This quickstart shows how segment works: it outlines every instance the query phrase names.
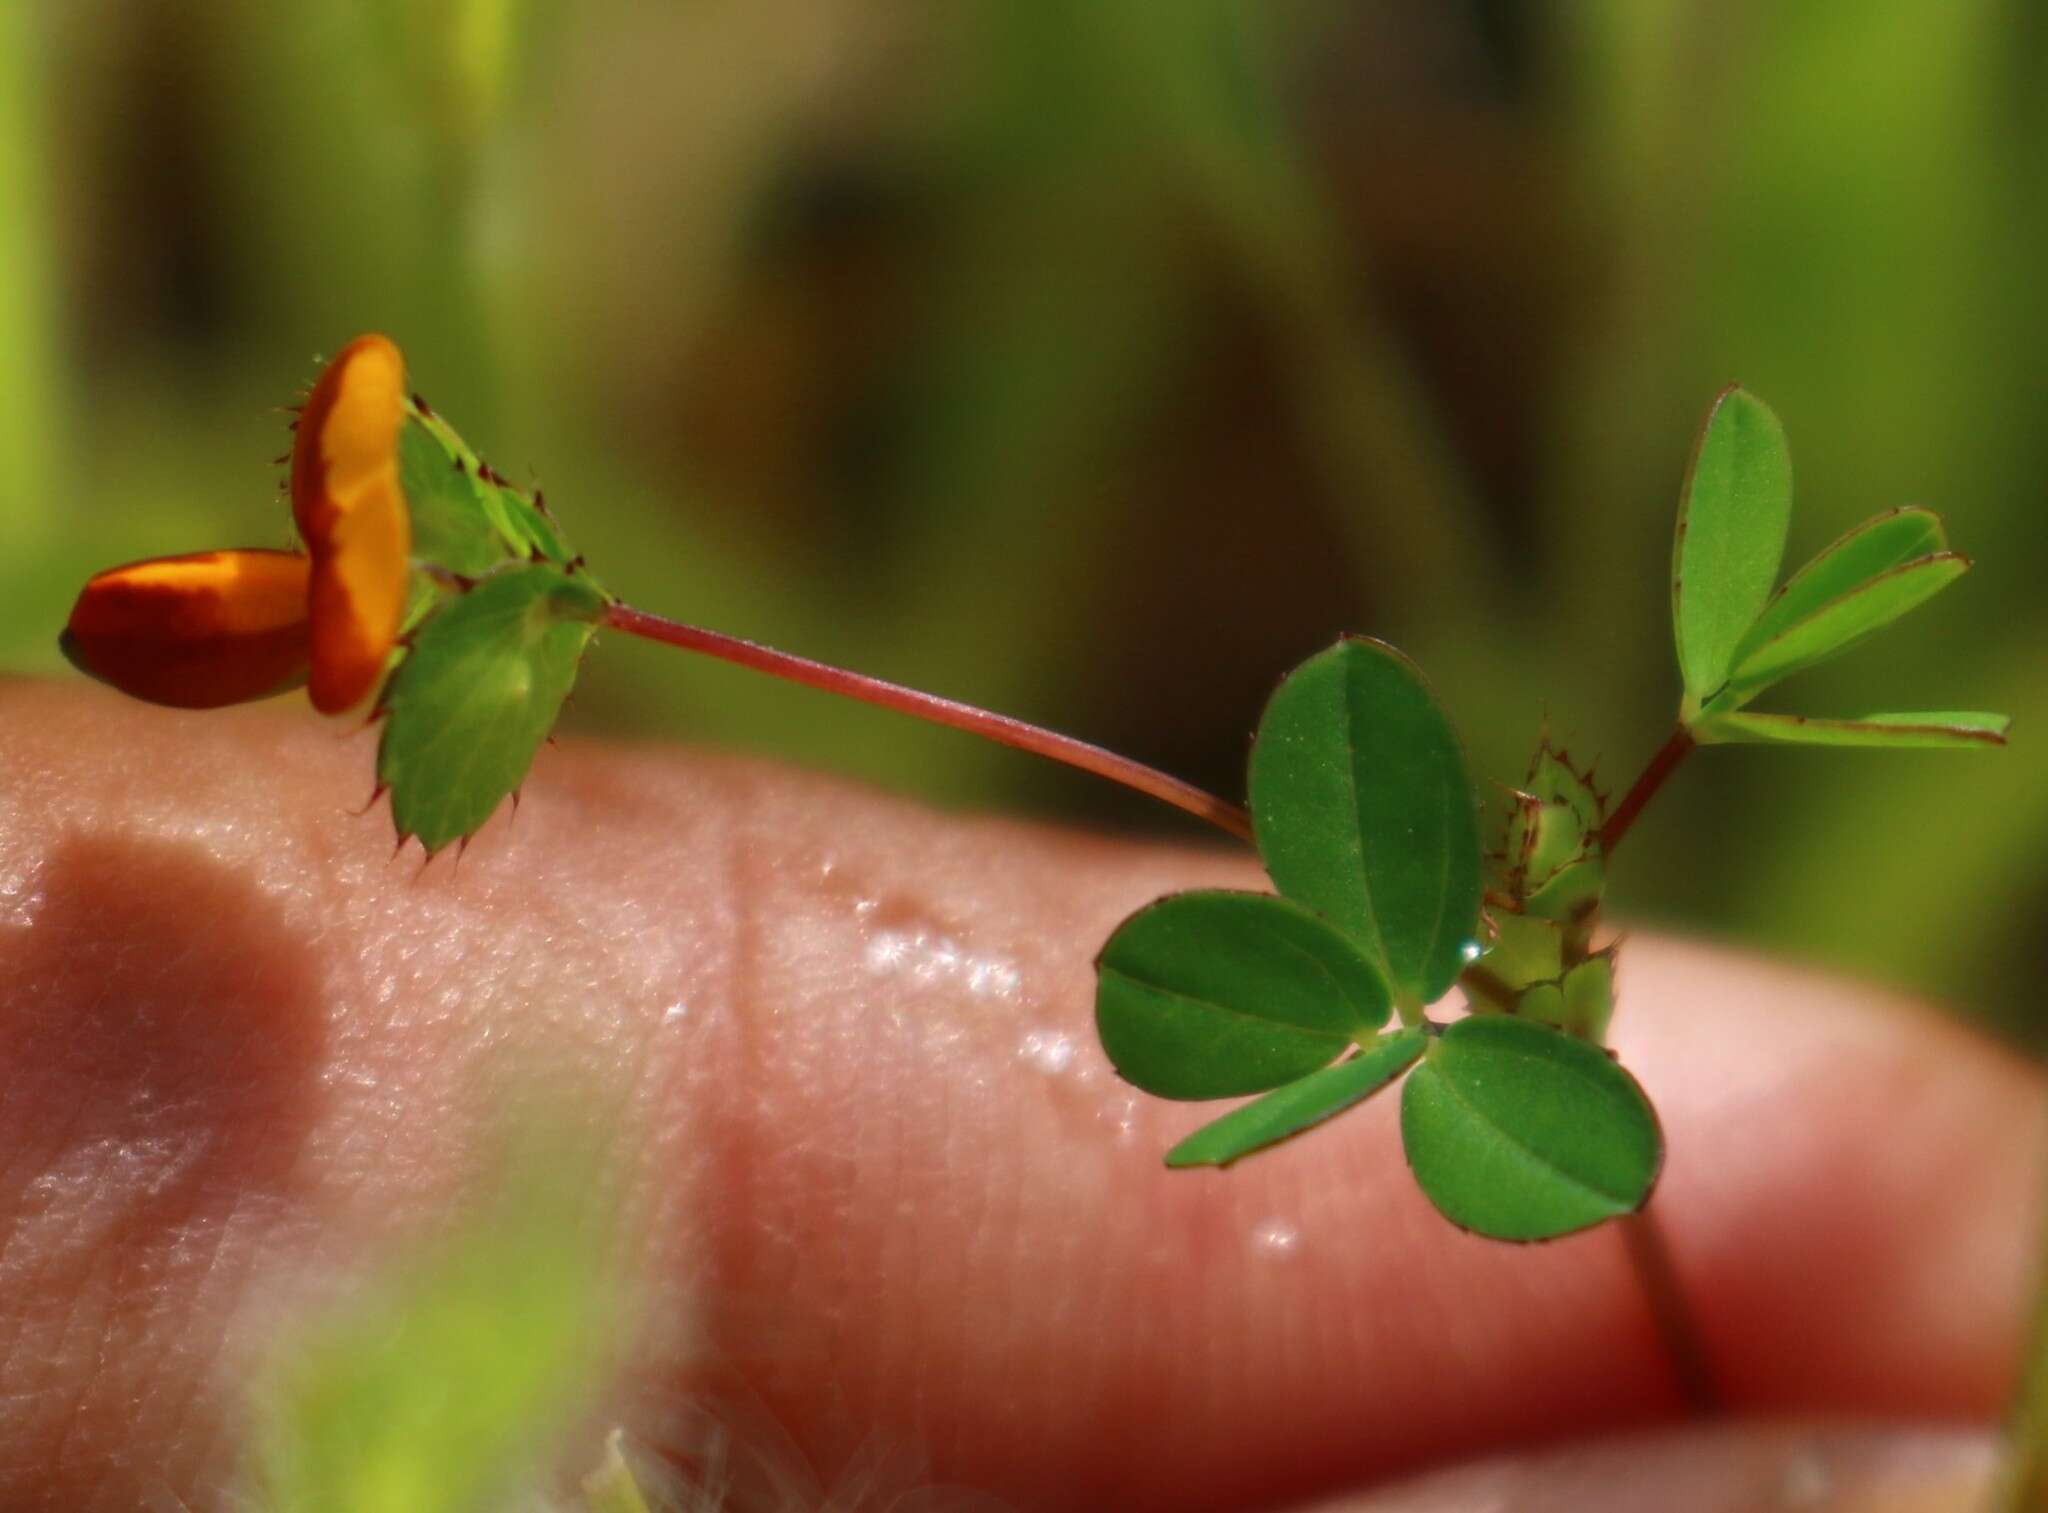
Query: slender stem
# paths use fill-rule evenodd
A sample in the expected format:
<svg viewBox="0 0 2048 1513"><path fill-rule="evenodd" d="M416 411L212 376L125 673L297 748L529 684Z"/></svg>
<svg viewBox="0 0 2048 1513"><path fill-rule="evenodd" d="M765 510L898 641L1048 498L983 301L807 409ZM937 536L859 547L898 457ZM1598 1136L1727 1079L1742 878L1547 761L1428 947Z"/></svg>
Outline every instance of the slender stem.
<svg viewBox="0 0 2048 1513"><path fill-rule="evenodd" d="M1005 715L770 648L754 642L678 622L621 604L611 605L602 624L639 637L718 658L799 683L958 729L1086 771L1175 806L1248 843L1253 838L1247 811L1190 784L1105 749Z"/></svg>
<svg viewBox="0 0 2048 1513"><path fill-rule="evenodd" d="M1620 1221L1626 1253L1673 1368L1683 1398L1691 1413L1702 1416L1719 1413L1721 1405L1704 1344L1660 1226L1648 1206ZM1697 744L1689 728L1680 723L1655 754L1600 831L1601 851L1610 856L1644 809Z"/></svg>
<svg viewBox="0 0 2048 1513"><path fill-rule="evenodd" d="M1649 1205L1618 1221L1630 1263L1642 1288L1647 1305L1669 1357L1687 1408L1695 1417L1719 1414L1722 1406L1701 1335L1672 1260L1663 1232Z"/></svg>
<svg viewBox="0 0 2048 1513"><path fill-rule="evenodd" d="M1600 835L1602 852L1611 855L1644 808L1660 789L1697 743L1687 726L1679 725L1652 759L1603 826Z"/></svg>

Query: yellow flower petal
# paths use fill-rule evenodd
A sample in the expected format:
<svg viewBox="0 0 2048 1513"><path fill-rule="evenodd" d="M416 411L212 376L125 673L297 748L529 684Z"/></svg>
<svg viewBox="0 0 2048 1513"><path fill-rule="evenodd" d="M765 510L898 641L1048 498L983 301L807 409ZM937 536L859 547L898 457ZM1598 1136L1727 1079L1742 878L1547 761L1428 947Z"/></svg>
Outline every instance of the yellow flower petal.
<svg viewBox="0 0 2048 1513"><path fill-rule="evenodd" d="M399 478L397 447L406 390L403 355L389 339L372 333L351 341L320 375L299 418L292 458L291 491L295 522L310 554L311 702L323 713L338 713L356 706L377 686L398 632L407 596L411 546L410 516Z"/></svg>

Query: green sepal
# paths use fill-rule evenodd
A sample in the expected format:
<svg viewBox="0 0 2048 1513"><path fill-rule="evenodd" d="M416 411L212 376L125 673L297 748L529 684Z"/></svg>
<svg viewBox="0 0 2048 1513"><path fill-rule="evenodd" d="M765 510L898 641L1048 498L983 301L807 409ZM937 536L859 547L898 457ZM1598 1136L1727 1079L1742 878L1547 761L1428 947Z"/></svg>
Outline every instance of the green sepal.
<svg viewBox="0 0 2048 1513"><path fill-rule="evenodd" d="M1606 816L1606 800L1593 783L1590 772L1579 772L1565 752L1552 746L1546 736L1539 744L1509 820L1505 853L1512 875L1523 882L1522 891L1532 891L1566 865L1589 854L1597 845L1598 835Z"/></svg>
<svg viewBox="0 0 2048 1513"><path fill-rule="evenodd" d="M1877 713L1854 718L1829 718L1784 714L1733 712L1714 715L1694 727L1693 735L1701 744L1740 743L1890 748L1965 749L2005 745L2010 723L2008 715L1977 711L1931 711L1910 713Z"/></svg>
<svg viewBox="0 0 2048 1513"><path fill-rule="evenodd" d="M1514 1012L1518 1017L1534 1020L1559 1029L1566 1029L1568 1012L1561 985L1557 980L1538 982L1526 989L1515 1005Z"/></svg>
<svg viewBox="0 0 2048 1513"><path fill-rule="evenodd" d="M1536 1020L1597 1044L1603 1042L1614 1009L1614 947L1582 959L1558 977L1529 983L1515 1004L1513 1012L1519 1017Z"/></svg>
<svg viewBox="0 0 2048 1513"><path fill-rule="evenodd" d="M1579 922L1597 907L1606 880L1599 836L1607 814L1606 796L1595 786L1590 771L1581 772L1564 752L1551 746L1546 736L1539 746L1507 824L1502 855L1501 889L1528 916L1563 922ZM1556 977L1556 970L1538 975Z"/></svg>
<svg viewBox="0 0 2048 1513"><path fill-rule="evenodd" d="M1792 493L1791 464L1783 427L1769 407L1737 386L1717 396L1697 440L1682 490L1673 551L1671 585L1675 642L1685 690L1685 715L1688 719L1726 680L1734 654L1771 595L1788 533Z"/></svg>
<svg viewBox="0 0 2048 1513"><path fill-rule="evenodd" d="M1491 917L1494 931L1493 945L1479 963L1510 988L1521 989L1533 983L1558 980L1562 975L1565 928L1561 922L1506 910L1496 910Z"/></svg>
<svg viewBox="0 0 2048 1513"><path fill-rule="evenodd" d="M1878 574L1784 626L1739 657L1723 690L1705 707L1708 715L1736 709L1769 686L1835 657L1909 612L1960 577L1970 566L1969 560L1955 553L1942 553L1913 560Z"/></svg>
<svg viewBox="0 0 2048 1513"><path fill-rule="evenodd" d="M429 854L474 833L521 783L573 685L584 650L610 600L586 577L549 564L514 564L449 600L420 623L381 698L385 724L378 752L378 779L391 795L394 822L401 838L416 836Z"/></svg>
<svg viewBox="0 0 2048 1513"><path fill-rule="evenodd" d="M1611 946L1606 950L1589 957L1574 967L1565 977L1562 984L1563 1010L1562 1028L1597 1044L1604 1042L1615 1004L1614 969L1616 949Z"/></svg>
<svg viewBox="0 0 2048 1513"><path fill-rule="evenodd" d="M1267 894L1218 890L1173 894L1140 910L1122 923L1098 956L1096 1014L1099 1038L1118 1074L1149 1093L1175 1099L1221 1098L1269 1090L1329 1064L1349 1043L1366 1041L1385 1024L1391 1011L1390 991L1376 964L1360 946L1299 904Z"/></svg>
<svg viewBox="0 0 2048 1513"><path fill-rule="evenodd" d="M1584 918L1600 901L1605 886L1605 863L1597 858L1587 858L1564 867L1524 901L1524 911L1533 916L1564 922L1575 922Z"/></svg>
<svg viewBox="0 0 2048 1513"><path fill-rule="evenodd" d="M1518 792L1507 835L1506 854L1511 860L1510 879L1517 893L1543 885L1563 867L1583 856L1591 836L1597 836L1597 827L1590 832L1575 808L1565 803L1544 801L1527 792Z"/></svg>
<svg viewBox="0 0 2048 1513"><path fill-rule="evenodd" d="M1596 1046L1543 1024L1505 1014L1460 1019L1442 1031L1404 1085L1402 1108L1403 1147L1418 1183L1444 1216L1462 1227L1496 1239L1524 1241L1553 1238L1637 1210L1647 1200L1662 1162L1662 1142L1654 1112L1635 1079Z"/></svg>
<svg viewBox="0 0 2048 1513"><path fill-rule="evenodd" d="M1427 1035L1419 1026L1383 1036L1365 1046L1359 1055L1308 1074L1210 1123L1175 1145L1164 1158L1167 1166L1177 1168L1204 1165L1224 1165L1289 1138L1348 1109L1388 1085L1424 1051Z"/></svg>
<svg viewBox="0 0 2048 1513"><path fill-rule="evenodd" d="M1381 966L1403 1004L1417 1008L1442 996L1478 951L1482 864L1476 804L1456 736L1414 663L1384 642L1348 637L1295 668L1275 691L1260 722L1250 761L1249 796L1258 849L1277 889L1357 939Z"/></svg>
<svg viewBox="0 0 2048 1513"><path fill-rule="evenodd" d="M399 643L394 647L391 661L386 670L386 678L404 657L406 641L417 627L437 608L455 593L454 585L447 584L424 572L414 571L409 581L406 605L401 618Z"/></svg>
<svg viewBox="0 0 2048 1513"><path fill-rule="evenodd" d="M400 441L401 478L413 517L415 561L463 577L478 577L508 560L546 560L565 568L580 561L565 535L537 499L498 477L442 416L415 400L408 400Z"/></svg>
<svg viewBox="0 0 2048 1513"><path fill-rule="evenodd" d="M414 562L458 577L479 578L514 558L524 557L481 500L474 480L464 469L459 453L450 449L446 427L433 427L409 407L399 433L400 479L411 518Z"/></svg>

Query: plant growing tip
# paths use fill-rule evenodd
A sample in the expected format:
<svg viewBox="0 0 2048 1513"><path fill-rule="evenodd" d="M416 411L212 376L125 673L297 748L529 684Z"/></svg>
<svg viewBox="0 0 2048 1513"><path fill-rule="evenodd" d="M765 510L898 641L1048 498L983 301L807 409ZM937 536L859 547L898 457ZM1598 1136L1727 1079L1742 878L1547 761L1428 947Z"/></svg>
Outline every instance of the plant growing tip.
<svg viewBox="0 0 2048 1513"><path fill-rule="evenodd" d="M1766 405L1737 387L1718 398L1701 432L1683 492L1674 543L1672 587L1674 634L1684 684L1678 723L1697 745L1740 742L1951 748L2002 744L2004 717L1979 712L1870 715L1852 719L1740 714L1749 701L1779 682L1839 655L1923 603L1968 571L1969 559L1949 549L1940 517L1918 507L1897 508L1867 520L1822 551L1773 593L1770 588L1782 556L1791 504L1791 469L1783 428Z"/></svg>
<svg viewBox="0 0 2048 1513"><path fill-rule="evenodd" d="M1488 879L1459 743L1414 664L1385 643L1350 637L1293 670L1272 696L1252 746L1248 783L1255 842L1278 895L1181 895L1144 908L1119 927L1098 961L1097 1024L1113 1065L1138 1087L1179 1099L1264 1094L1190 1135L1167 1153L1169 1166L1223 1165L1297 1135L1402 1078L1403 1145L1421 1188L1454 1223L1505 1240L1545 1239L1641 1209L1662 1166L1662 1139L1647 1097L1602 1046L1615 1005L1617 948L1597 928L1611 856L1648 803L1696 746L1730 741L1911 746L1994 744L2005 739L2004 717L1966 712L1830 720L1746 711L1755 694L1852 646L1954 581L1967 567L1930 511L1897 509L1856 528L1773 592L1789 528L1792 472L1783 426L1763 402L1734 386L1716 398L1696 442L1681 493L1671 570L1673 632L1684 687L1677 727L1617 805L1546 736L1510 801ZM1462 979L1473 1017L1438 1026L1424 1012ZM1354 1007L1379 1000L1357 984L1376 979L1403 1019L1400 1032L1378 1034L1385 1015Z"/></svg>

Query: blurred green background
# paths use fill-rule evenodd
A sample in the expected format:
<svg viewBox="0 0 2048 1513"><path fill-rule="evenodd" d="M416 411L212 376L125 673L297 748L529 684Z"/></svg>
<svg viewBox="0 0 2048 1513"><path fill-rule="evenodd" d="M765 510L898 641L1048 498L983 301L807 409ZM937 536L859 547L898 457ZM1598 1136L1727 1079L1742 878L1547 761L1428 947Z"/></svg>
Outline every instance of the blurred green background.
<svg viewBox="0 0 2048 1513"><path fill-rule="evenodd" d="M2016 715L2016 747L1997 756L1727 749L1704 754L1643 822L1615 888L1621 912L1782 949L1970 1004L2039 1047L2048 1028L2029 991L2048 971L2048 781L2032 743L2048 725L2044 383L2048 357L2048 11L2028 0L1509 4L1502 0L695 0L15 0L0 11L0 647L7 668L59 674L52 640L78 582L95 567L160 552L280 541L280 414L321 353L371 328L405 345L418 387L515 480L536 479L609 585L643 605L1085 734L1233 796L1263 694L1289 665L1347 628L1393 638L1430 668L1485 774L1514 777L1543 721L1621 784L1665 735L1677 695L1664 593L1673 505L1693 429L1715 389L1739 377L1785 417L1798 471L1795 558L1885 505L1932 504L1979 569L1885 640L1793 685L1800 710L1986 706ZM720 743L833 767L938 800L1188 836L1184 821L1092 780L886 714L612 637L588 665L571 732Z"/></svg>

